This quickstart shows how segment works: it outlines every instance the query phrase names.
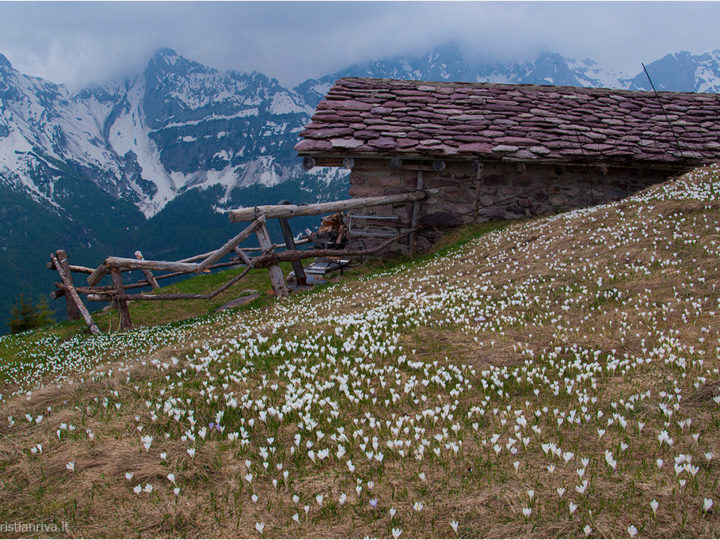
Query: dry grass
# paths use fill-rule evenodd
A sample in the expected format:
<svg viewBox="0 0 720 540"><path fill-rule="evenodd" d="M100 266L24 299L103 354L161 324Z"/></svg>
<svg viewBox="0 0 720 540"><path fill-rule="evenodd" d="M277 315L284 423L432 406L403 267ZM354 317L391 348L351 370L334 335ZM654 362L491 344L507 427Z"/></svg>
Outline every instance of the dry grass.
<svg viewBox="0 0 720 540"><path fill-rule="evenodd" d="M0 426L0 521L69 521L72 536L244 536L301 537L392 536L395 528L405 537L541 537L628 536L634 526L638 536L720 537L720 442L716 436L720 427L720 348L718 198L699 201L693 186L717 186L717 168L711 168L617 205L514 225L505 231L490 233L438 257L390 268L371 279L350 281L261 309L216 317L187 328L170 344L158 344L149 354L131 343L116 357L75 381L2 401L2 418L13 416L14 426ZM224 433L201 433L221 410ZM375 436L384 461L367 457ZM137 485L153 484L153 493L133 493ZM40 424L26 422L24 414L46 416ZM181 491L177 498L167 474L172 472ZM283 421L267 412L285 407ZM673 439L672 446L658 441L664 431ZM74 431L55 432L61 424L77 426ZM147 452L140 437L154 436ZM234 443L227 433L247 431ZM334 456L342 443L347 453L341 459ZM323 461L317 453L327 448L331 454ZM314 461L305 442L313 441ZM40 442L42 455L29 450ZM715 502L704 512L705 498Z"/></svg>

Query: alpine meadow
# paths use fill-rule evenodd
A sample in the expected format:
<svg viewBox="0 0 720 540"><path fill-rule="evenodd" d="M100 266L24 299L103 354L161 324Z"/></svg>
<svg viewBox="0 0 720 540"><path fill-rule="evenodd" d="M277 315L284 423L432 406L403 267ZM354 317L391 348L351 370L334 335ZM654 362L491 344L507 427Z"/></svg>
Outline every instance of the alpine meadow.
<svg viewBox="0 0 720 540"><path fill-rule="evenodd" d="M720 533L717 502L720 455L720 351L718 286L720 166L695 170L619 202L542 218L463 228L432 254L388 262L319 289L257 305L129 332L92 336L55 330L2 337L2 422L0 430L1 522L51 522L77 536L424 537L593 537L674 536L717 537Z"/></svg>

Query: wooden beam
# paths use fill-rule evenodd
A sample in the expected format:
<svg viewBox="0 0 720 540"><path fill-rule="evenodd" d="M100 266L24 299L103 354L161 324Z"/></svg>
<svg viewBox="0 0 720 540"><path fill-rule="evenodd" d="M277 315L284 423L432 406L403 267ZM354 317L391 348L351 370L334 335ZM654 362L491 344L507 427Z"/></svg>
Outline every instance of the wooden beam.
<svg viewBox="0 0 720 540"><path fill-rule="evenodd" d="M473 205L474 212L474 216L473 221L477 222L479 218L480 214L480 210L481 206L480 199L482 195L482 181L484 166L482 162L476 161L473 164L472 169L476 176L475 181L475 199Z"/></svg>
<svg viewBox="0 0 720 540"><path fill-rule="evenodd" d="M236 276L211 293L205 294L186 294L182 293L174 294L151 294L143 293L131 295L122 295L120 298L127 300L177 300L181 299L202 300L209 300L221 293L240 280L254 267L248 266L242 273Z"/></svg>
<svg viewBox="0 0 720 540"><path fill-rule="evenodd" d="M160 288L156 280L151 271L147 269L143 269L142 271L148 283L152 288L154 290ZM135 257L139 260L145 260L142 254L139 250L134 253Z"/></svg>
<svg viewBox="0 0 720 540"><path fill-rule="evenodd" d="M90 274L94 271L92 268L82 266L69 264L70 272L74 272ZM55 270L55 265L51 261L46 263L46 267L51 270Z"/></svg>
<svg viewBox="0 0 720 540"><path fill-rule="evenodd" d="M282 271L277 264L272 263L268 265L268 269L272 286L276 297L288 297L289 293L285 283ZM260 245L264 252L272 252L272 243L264 221L260 225L256 232Z"/></svg>
<svg viewBox="0 0 720 540"><path fill-rule="evenodd" d="M108 257L103 264L110 269L137 270L147 269L151 270L174 271L185 273L196 273L199 266L198 264L167 261L154 261L140 260L118 257Z"/></svg>
<svg viewBox="0 0 720 540"><path fill-rule="evenodd" d="M293 251L289 250L274 252L258 256L252 259L255 268L262 268L282 262L286 262L311 258L331 256L334 257L347 257L371 255L383 249L410 234L413 231L407 231L394 236L371 249L359 250L337 250L329 249L297 250Z"/></svg>
<svg viewBox="0 0 720 540"><path fill-rule="evenodd" d="M233 248L236 253L241 261L249 267L250 267L254 266L250 259L246 254L239 246L236 246Z"/></svg>
<svg viewBox="0 0 720 540"><path fill-rule="evenodd" d="M265 223L265 216L261 215L237 235L228 241L221 247L215 251L202 262L199 265L196 271L201 272L221 259L235 248L240 243L246 239L262 225Z"/></svg>
<svg viewBox="0 0 720 540"><path fill-rule="evenodd" d="M87 295L87 299L88 301L99 302L112 302L113 299L112 296L104 294L89 294Z"/></svg>
<svg viewBox="0 0 720 540"><path fill-rule="evenodd" d="M110 273L110 269L105 263L101 263L88 277L87 282L90 286L94 286L101 281L104 276Z"/></svg>
<svg viewBox="0 0 720 540"><path fill-rule="evenodd" d="M57 259L56 254L51 254L50 256L66 288L65 290L67 295L71 296L78 308L92 334L100 334L100 331L87 309L86 309L79 296L75 290L68 276L62 266Z"/></svg>
<svg viewBox="0 0 720 540"><path fill-rule="evenodd" d="M411 255L415 252L416 234L416 230L419 220L419 216L421 205L420 200L413 200L411 220L411 232L408 238L408 246ZM416 191L421 192L424 186L423 171L417 171Z"/></svg>
<svg viewBox="0 0 720 540"><path fill-rule="evenodd" d="M79 308L70 295L66 295L65 298L67 316L69 320L78 320L82 317ZM57 250L56 253L57 260L67 277L71 286L73 285L73 281L67 254L64 250ZM58 270L57 265L55 265Z"/></svg>
<svg viewBox="0 0 720 540"><path fill-rule="evenodd" d="M421 191L417 191L395 195L349 199L340 201L302 205L269 205L254 207L241 208L229 211L230 222L239 222L255 220L259 214L264 214L266 218L292 217L324 214L359 208L379 206L406 202L424 199L427 195Z"/></svg>
<svg viewBox="0 0 720 540"><path fill-rule="evenodd" d="M112 268L111 272L112 276L113 284L117 292L115 297L115 301L120 317L120 328L124 330L132 328L132 324L129 311L128 301L122 297L124 294L124 287L120 271L116 268Z"/></svg>

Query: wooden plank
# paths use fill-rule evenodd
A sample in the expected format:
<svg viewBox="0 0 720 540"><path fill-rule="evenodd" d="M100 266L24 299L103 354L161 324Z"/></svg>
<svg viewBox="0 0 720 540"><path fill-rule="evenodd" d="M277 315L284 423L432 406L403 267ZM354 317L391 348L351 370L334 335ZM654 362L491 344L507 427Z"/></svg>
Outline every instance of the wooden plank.
<svg viewBox="0 0 720 540"><path fill-rule="evenodd" d="M122 297L124 294L124 287L120 271L116 268L112 268L111 272L113 284L118 294L114 297L120 318L120 328L124 330L132 328L132 324L129 311L128 301Z"/></svg>
<svg viewBox="0 0 720 540"><path fill-rule="evenodd" d="M289 293L283 277L282 271L278 265L271 263L268 267L271 283L276 296L277 297L288 297ZM264 253L272 251L272 243L264 221L257 230L256 233L261 247Z"/></svg>
<svg viewBox="0 0 720 540"><path fill-rule="evenodd" d="M199 265L197 271L199 272L203 271L213 264L217 262L222 258L233 250L239 244L246 239L262 225L265 223L265 216L261 215L237 235L228 241L221 247L215 251L201 263Z"/></svg>
<svg viewBox="0 0 720 540"><path fill-rule="evenodd" d="M158 289L159 286L153 275L151 271L147 269L143 269L142 271L146 279L153 290ZM145 260L142 254L139 250L134 253L135 257L139 260Z"/></svg>
<svg viewBox="0 0 720 540"><path fill-rule="evenodd" d="M419 216L421 204L419 199L413 200L411 223L411 232L408 238L408 245L410 253L413 254L415 251L416 235L416 231L419 220ZM423 170L418 170L417 175L416 188L417 192L422 192L423 187Z"/></svg>
<svg viewBox="0 0 720 540"><path fill-rule="evenodd" d="M358 208L378 206L424 199L427 195L421 191L386 196L358 198L332 202L303 205L268 205L249 208L241 208L229 211L229 218L231 222L253 221L258 215L264 214L266 218L290 217L325 214Z"/></svg>
<svg viewBox="0 0 720 540"><path fill-rule="evenodd" d="M92 334L100 334L100 331L87 309L86 309L79 296L75 290L68 276L62 266L57 259L56 254L51 254L50 256L66 288L66 296L70 295L77 306L89 329Z"/></svg>
<svg viewBox="0 0 720 540"><path fill-rule="evenodd" d="M78 320L82 317L79 308L70 295L66 295L65 297L67 318L70 320ZM58 262L67 276L71 287L73 285L73 281L67 254L64 250L57 250L55 254Z"/></svg>

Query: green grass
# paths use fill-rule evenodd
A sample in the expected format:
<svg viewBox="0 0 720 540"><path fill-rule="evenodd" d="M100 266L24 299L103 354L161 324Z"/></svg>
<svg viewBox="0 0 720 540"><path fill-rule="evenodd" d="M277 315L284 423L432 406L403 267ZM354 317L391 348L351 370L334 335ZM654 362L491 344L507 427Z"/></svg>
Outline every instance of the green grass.
<svg viewBox="0 0 720 540"><path fill-rule="evenodd" d="M0 521L68 519L72 536L303 537L390 536L395 528L404 537L578 537L671 536L718 537L717 507L703 509L705 498L717 498L718 344L716 249L702 257L673 251L669 239L693 235L702 244L715 246L716 221L688 203L684 221L668 217L671 201L633 210L627 203L517 225L480 237L501 224L460 231L436 247L444 256L397 257L346 272L340 283L238 313L202 314L193 319L73 342L53 355L58 360L89 357L87 364L65 363L68 381L0 400L9 426L0 425ZM693 462L678 473L680 454ZM39 339L32 353L50 351Z"/></svg>
<svg viewBox="0 0 720 540"><path fill-rule="evenodd" d="M257 269L249 272L244 278L224 292L211 300L130 301L130 314L134 329L153 327L186 321L190 322L214 313L217 308L249 291L256 291L259 297L245 305L230 310L234 311L262 308L274 300L267 269ZM443 256L490 232L502 230L508 226L508 221L495 221L480 224L470 225L452 231L438 242L430 251L413 255L401 254L385 258L371 257L361 265L344 270L342 276L337 272L331 276L327 283L295 294L317 294L338 280L348 282L370 279L378 275L420 265L434 258ZM73 339L86 339L89 335L84 320L62 322L0 339L0 384L20 379L23 373L36 369L37 357L42 349ZM157 290L156 294L204 294L214 290L243 271L242 267L188 278ZM119 318L116 308L105 311L96 311L91 315L103 333L116 334L119 328ZM280 263L285 276L292 270L291 263ZM11 371L16 374L12 377L7 374ZM55 302L65 303L62 298ZM139 289L127 291L132 294Z"/></svg>

